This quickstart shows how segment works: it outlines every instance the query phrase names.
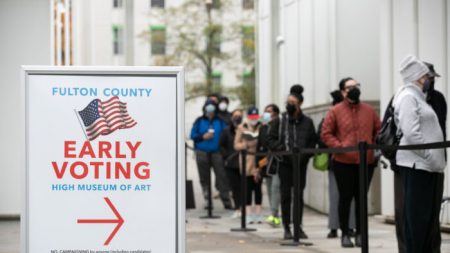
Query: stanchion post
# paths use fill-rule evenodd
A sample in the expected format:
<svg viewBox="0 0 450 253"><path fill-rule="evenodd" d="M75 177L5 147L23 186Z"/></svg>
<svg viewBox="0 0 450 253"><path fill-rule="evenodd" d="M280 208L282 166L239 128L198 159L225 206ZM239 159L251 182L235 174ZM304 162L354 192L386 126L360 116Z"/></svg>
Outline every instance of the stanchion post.
<svg viewBox="0 0 450 253"><path fill-rule="evenodd" d="M301 183L300 185L301 179L300 167L301 161L301 152L299 148L293 148L292 159L293 181L294 192L293 201L293 229L294 233L292 242L281 243L282 246L297 246L301 245L310 246L314 244L308 242L300 242L300 201Z"/></svg>
<svg viewBox="0 0 450 253"><path fill-rule="evenodd" d="M246 170L246 161L247 151L243 150L239 153L241 153L241 164L242 168L241 177L241 226L242 227L238 228L231 229L232 232L251 232L256 231L256 229L250 228L246 228L246 206L247 201L246 197L247 189L246 177L247 179Z"/></svg>
<svg viewBox="0 0 450 253"><path fill-rule="evenodd" d="M208 213L207 216L203 216L199 218L204 219L217 219L221 217L219 216L214 216L212 213L212 204L213 206L212 199L212 190L211 169L209 166L208 171L208 204L207 209ZM209 163L211 166L212 162L212 153L208 152L207 154Z"/></svg>
<svg viewBox="0 0 450 253"><path fill-rule="evenodd" d="M360 216L361 250L362 253L369 253L368 246L369 242L368 241L368 221L367 200L368 176L367 155L367 151L368 147L367 142L359 142L358 146L360 157L359 180L360 204Z"/></svg>

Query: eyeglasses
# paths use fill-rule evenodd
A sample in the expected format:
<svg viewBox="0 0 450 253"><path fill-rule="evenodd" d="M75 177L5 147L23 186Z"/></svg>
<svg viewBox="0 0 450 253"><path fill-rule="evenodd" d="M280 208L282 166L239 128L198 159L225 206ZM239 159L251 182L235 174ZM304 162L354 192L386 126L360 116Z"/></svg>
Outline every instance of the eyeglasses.
<svg viewBox="0 0 450 253"><path fill-rule="evenodd" d="M350 90L354 88L359 88L362 86L360 85L362 84L358 83L354 85L350 85L343 88L346 90Z"/></svg>

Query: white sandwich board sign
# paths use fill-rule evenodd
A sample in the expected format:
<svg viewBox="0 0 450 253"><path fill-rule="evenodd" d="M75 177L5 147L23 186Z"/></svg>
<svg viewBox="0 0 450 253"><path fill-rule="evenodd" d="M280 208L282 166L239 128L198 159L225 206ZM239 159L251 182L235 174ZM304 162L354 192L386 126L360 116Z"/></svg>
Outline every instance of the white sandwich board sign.
<svg viewBox="0 0 450 253"><path fill-rule="evenodd" d="M24 66L22 72L25 97L25 148L26 160L24 177L25 201L22 216L22 253L54 253L75 252L95 253L99 252L142 253L184 253L185 248L184 127L184 73L182 67L78 67Z"/></svg>

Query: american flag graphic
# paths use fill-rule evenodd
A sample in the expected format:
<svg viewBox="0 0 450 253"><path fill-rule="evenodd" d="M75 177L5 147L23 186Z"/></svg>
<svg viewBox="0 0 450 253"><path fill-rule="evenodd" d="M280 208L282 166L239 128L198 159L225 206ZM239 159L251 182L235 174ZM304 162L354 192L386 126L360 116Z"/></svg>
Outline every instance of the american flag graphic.
<svg viewBox="0 0 450 253"><path fill-rule="evenodd" d="M94 99L82 110L77 112L82 120L86 136L90 142L101 135L107 135L119 129L124 129L134 127L137 123L129 115L127 109L127 103L121 102L117 96L116 96L106 101L102 101L99 99Z"/></svg>

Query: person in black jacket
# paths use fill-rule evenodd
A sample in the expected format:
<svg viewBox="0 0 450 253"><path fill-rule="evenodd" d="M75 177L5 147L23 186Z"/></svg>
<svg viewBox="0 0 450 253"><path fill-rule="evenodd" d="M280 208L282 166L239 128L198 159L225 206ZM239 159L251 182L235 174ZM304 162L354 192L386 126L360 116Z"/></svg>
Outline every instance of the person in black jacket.
<svg viewBox="0 0 450 253"><path fill-rule="evenodd" d="M281 124L280 139L277 125L272 127L268 137L268 145L271 150L278 151L297 151L301 148L314 148L317 142L317 137L314 125L312 119L302 113L301 107L303 100L303 87L297 84L291 87L289 96L287 97L286 112L282 114ZM283 156L279 166L279 170L281 197L282 220L284 228L284 239L292 239L292 234L290 230L291 214L291 201L293 182L293 162L291 156ZM302 224L303 208L303 191L306 184L306 175L307 165L312 154L302 154L300 157L300 163L299 168L301 177L300 186L300 225ZM305 239L308 237L300 226L300 238Z"/></svg>
<svg viewBox="0 0 450 253"><path fill-rule="evenodd" d="M218 109L219 109L218 113L218 117L222 119L227 125L227 126L231 126L232 124L231 118L232 116L230 112L228 111L229 103L229 98L225 96L221 96L219 100Z"/></svg>
<svg viewBox="0 0 450 253"><path fill-rule="evenodd" d="M435 72L433 64L425 62L430 71L428 74L429 79L431 83L430 85L430 89L428 90L426 99L427 103L431 105L437 116L441 129L443 132L444 140L446 140L446 128L447 108L447 104L444 96L442 93L435 89L435 78L441 76ZM444 187L444 173L439 173L437 183L435 187L435 196L436 200L433 202L437 205L432 209L435 211L433 223L432 241L432 245L433 253L440 252L441 243L441 239L440 222L439 220L443 193Z"/></svg>
<svg viewBox="0 0 450 253"><path fill-rule="evenodd" d="M243 115L243 110L237 109L232 112L230 117L232 124L227 127L222 133L220 140L220 150L223 157L225 170L227 175L231 190L233 199L235 211L231 218L239 218L241 214L240 212L241 202L241 198L240 184L241 180L239 160L239 156L234 147L234 142L236 131L236 127L242 123Z"/></svg>

